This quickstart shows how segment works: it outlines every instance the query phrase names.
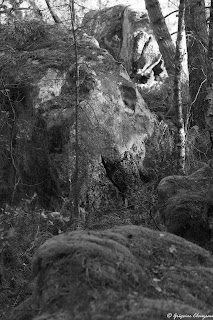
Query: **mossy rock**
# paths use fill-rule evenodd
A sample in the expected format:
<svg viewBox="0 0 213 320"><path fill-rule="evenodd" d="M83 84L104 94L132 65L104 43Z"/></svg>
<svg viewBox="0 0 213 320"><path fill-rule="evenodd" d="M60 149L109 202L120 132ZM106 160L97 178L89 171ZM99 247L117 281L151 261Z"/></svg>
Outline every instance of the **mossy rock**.
<svg viewBox="0 0 213 320"><path fill-rule="evenodd" d="M34 293L34 309L41 311L35 319L115 319L120 320L139 319L165 319L168 313L175 314L213 314L213 257L209 252L198 246L174 235L137 226L120 226L104 231L77 231L59 235L48 240L40 247L33 259L33 274L37 279L36 289Z"/></svg>

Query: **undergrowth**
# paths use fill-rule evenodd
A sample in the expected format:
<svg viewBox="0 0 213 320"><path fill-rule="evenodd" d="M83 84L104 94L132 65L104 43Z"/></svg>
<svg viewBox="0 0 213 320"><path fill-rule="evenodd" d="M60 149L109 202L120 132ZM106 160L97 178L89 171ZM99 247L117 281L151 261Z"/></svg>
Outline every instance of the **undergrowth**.
<svg viewBox="0 0 213 320"><path fill-rule="evenodd" d="M15 306L32 293L34 285L31 278L31 264L32 258L35 252L46 240L63 231L65 220L60 217L59 213L46 211L39 209L31 209L29 201L25 199L20 205L21 206L14 207L7 205L0 215L0 285L1 289L0 294L0 319L10 308Z"/></svg>
<svg viewBox="0 0 213 320"><path fill-rule="evenodd" d="M18 21L5 28L4 37L4 43L10 42L9 43L14 46L14 49L19 50L24 50L29 49L33 42L44 41L48 39L47 25L43 23L36 20L31 20L33 21L29 21L21 22L23 21Z"/></svg>

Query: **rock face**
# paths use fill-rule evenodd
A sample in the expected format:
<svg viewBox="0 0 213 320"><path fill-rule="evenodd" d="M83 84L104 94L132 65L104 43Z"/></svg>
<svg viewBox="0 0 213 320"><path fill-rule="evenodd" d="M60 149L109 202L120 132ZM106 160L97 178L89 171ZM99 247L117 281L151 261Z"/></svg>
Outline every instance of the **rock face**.
<svg viewBox="0 0 213 320"><path fill-rule="evenodd" d="M70 184L73 180L75 175L76 123L76 75L74 43L65 32L53 26L44 26L36 23L29 28L29 36L26 32L24 40L22 29L14 31L12 39L10 33L6 38L3 30L1 35L4 39L5 51L2 55L2 69L1 74L6 85L2 87L1 96L2 102L1 117L5 124L2 142L2 146L7 152L8 156L4 162L8 167L11 185L7 183L8 177L2 177L4 189L1 190L1 197L9 187L18 199L19 193L31 196L36 191L40 203L48 208L56 209L64 190L70 191ZM146 106L144 101L122 65L116 62L114 58L105 50L100 48L97 43L87 36L78 40L78 55L77 59L79 76L78 109L78 135L79 165L78 180L81 202L86 206L98 208L107 200L103 196L112 187L106 178L106 173L101 162L101 155L107 157L112 161L122 160L125 152L129 153L140 171L143 167L143 160L145 153L145 141L152 133L155 119ZM9 67L8 60L13 62L17 67L13 69ZM8 145L12 134L12 150L8 149ZM10 98L14 101L13 106L9 104ZM12 48L8 55L8 43Z"/></svg>
<svg viewBox="0 0 213 320"><path fill-rule="evenodd" d="M211 247L213 222L213 163L212 160L205 166L192 174L188 176L168 176L161 180L158 187L158 200L159 210L162 220L163 220L168 231L173 233L207 248Z"/></svg>
<svg viewBox="0 0 213 320"><path fill-rule="evenodd" d="M140 83L145 83L149 80L152 81L161 75L165 75L166 74L161 55L156 41L150 26L148 17L146 13L136 12L130 8L122 5L118 5L113 7L104 9L100 11L93 10L86 14L83 20L82 27L87 30L87 33L93 36L98 40L100 47L107 49L115 59L122 62L130 75Z"/></svg>
<svg viewBox="0 0 213 320"><path fill-rule="evenodd" d="M100 319L135 320L139 319L164 320L169 312L172 316L179 315L213 314L213 284L212 269L213 259L211 254L202 248L179 237L166 233L135 226L124 226L102 231L76 231L54 237L45 242L39 249L33 259L33 274L37 279L33 298L25 302L13 311L7 319L12 320L34 319L38 320L61 319Z"/></svg>

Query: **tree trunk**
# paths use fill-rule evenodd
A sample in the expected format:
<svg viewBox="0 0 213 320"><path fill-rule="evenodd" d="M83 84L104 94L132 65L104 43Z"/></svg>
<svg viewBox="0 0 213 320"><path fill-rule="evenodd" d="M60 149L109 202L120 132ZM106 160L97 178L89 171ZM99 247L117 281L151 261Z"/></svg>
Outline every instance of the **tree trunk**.
<svg viewBox="0 0 213 320"><path fill-rule="evenodd" d="M78 223L76 227L80 224L79 209L79 74L78 53L78 48L76 35L75 26L75 4L74 0L70 0L69 5L71 18L72 32L74 41L75 63L75 71L76 75L75 88L75 171L73 175L73 185L71 186L73 195L74 203L74 212L75 216L78 220Z"/></svg>
<svg viewBox="0 0 213 320"><path fill-rule="evenodd" d="M179 11L178 27L178 31L176 43L175 64L174 87L174 107L176 111L176 126L177 130L176 135L176 145L177 165L177 169L180 173L184 174L185 170L185 130L184 125L182 105L181 88L181 79L182 69L183 55L184 37L185 27L184 23L185 7L185 0L180 0Z"/></svg>
<svg viewBox="0 0 213 320"><path fill-rule="evenodd" d="M61 21L57 15L52 8L50 4L50 1L49 0L45 0L47 6L53 19L55 23L61 23Z"/></svg>
<svg viewBox="0 0 213 320"><path fill-rule="evenodd" d="M201 128L204 128L206 124L205 119L204 102L206 94L206 85L207 63L207 53L208 37L206 20L205 9L205 4L204 0L188 0L187 2L185 20L187 39L188 60L189 72L189 87L191 99L191 102L188 116L190 125L197 125Z"/></svg>
<svg viewBox="0 0 213 320"><path fill-rule="evenodd" d="M149 17L151 26L152 28L161 53L164 60L166 69L168 73L168 75L174 75L174 67L175 51L175 47L174 45L170 34L161 10L161 8L158 0L145 0L146 8L148 12Z"/></svg>
<svg viewBox="0 0 213 320"><path fill-rule="evenodd" d="M206 125L208 129L210 134L210 139L212 148L213 150L213 0L211 0L210 18L209 33L209 37L208 56L208 60L207 87L207 91L206 100L205 107L206 105L206 110L205 115L206 113L205 121L206 119Z"/></svg>

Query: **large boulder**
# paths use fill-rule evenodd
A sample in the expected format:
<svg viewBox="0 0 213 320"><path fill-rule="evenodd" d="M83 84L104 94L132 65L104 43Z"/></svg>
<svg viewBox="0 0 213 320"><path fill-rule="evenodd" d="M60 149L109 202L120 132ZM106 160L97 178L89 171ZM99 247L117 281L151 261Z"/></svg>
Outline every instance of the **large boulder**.
<svg viewBox="0 0 213 320"><path fill-rule="evenodd" d="M113 7L104 9L100 11L96 10L92 10L86 14L83 20L82 25L89 35L94 36L98 41L101 47L107 49L115 59L122 62L130 75L140 83L146 83L148 80L152 81L160 75L164 76L166 74L159 48L150 25L147 13L143 12L137 12L127 6L122 5L118 5Z"/></svg>
<svg viewBox="0 0 213 320"><path fill-rule="evenodd" d="M168 231L207 248L212 249L211 247L213 222L213 163L212 160L200 169L188 176L180 176L176 175L163 178L158 185L158 207L160 215Z"/></svg>
<svg viewBox="0 0 213 320"><path fill-rule="evenodd" d="M190 315L195 318L201 315L213 315L213 282L212 271L213 257L209 252L198 246L174 235L163 232L159 232L137 226L124 226L102 231L76 231L60 235L47 240L39 249L33 259L33 275L36 279L35 289L32 299L28 300L15 309L7 319L12 320L33 319L37 320L92 319L134 320L145 319L156 320L179 317L183 315Z"/></svg>
<svg viewBox="0 0 213 320"><path fill-rule="evenodd" d="M145 154L145 141L152 133L155 120L122 64L116 62L114 58L105 50L100 48L96 40L84 35L77 38L78 54L76 59L74 42L70 35L56 26L47 26L29 21L29 25L21 24L8 33L7 29L3 30L0 35L4 40L4 47L1 54L1 74L4 84L1 89L1 119L4 124L1 142L5 153L1 153L4 175L7 168L8 175L2 176L1 199L8 201L4 196L11 187L9 194L19 198L27 193L30 197L36 192L40 203L47 208L57 209L60 197L70 193L70 185L75 180L76 164L76 102L78 115L78 188L80 196L80 202L90 207L100 208L110 195L108 191L112 186L106 178L106 172L101 160L101 156L111 160L112 164L123 160L124 156L128 153L126 164L133 161L139 170L138 175L143 169L143 161ZM79 82L78 93L76 91L76 63L78 63ZM115 197L115 192L110 193ZM10 183L8 188L8 179Z"/></svg>

